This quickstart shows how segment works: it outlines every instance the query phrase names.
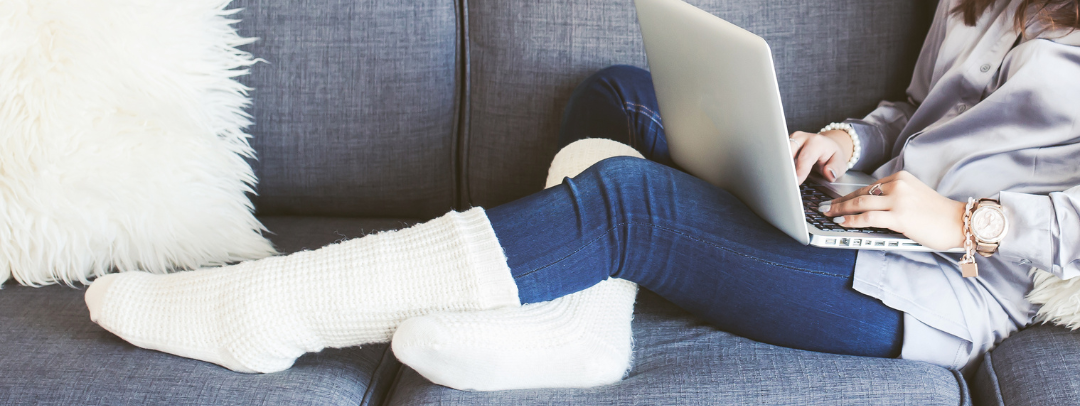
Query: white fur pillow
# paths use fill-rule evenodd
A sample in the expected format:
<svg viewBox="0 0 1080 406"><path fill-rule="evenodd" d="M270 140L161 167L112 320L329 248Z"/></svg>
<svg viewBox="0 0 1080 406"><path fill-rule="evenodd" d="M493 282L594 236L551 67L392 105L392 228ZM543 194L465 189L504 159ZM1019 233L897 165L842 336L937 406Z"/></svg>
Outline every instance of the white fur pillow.
<svg viewBox="0 0 1080 406"><path fill-rule="evenodd" d="M164 272L268 256L274 252L246 196L256 180L244 157L254 156L243 129L251 123L242 109L249 104L246 88L233 79L254 63L251 55L234 48L251 41L237 36L225 9L228 0L0 0L0 282L12 277L26 285L81 282L114 269Z"/></svg>
<svg viewBox="0 0 1080 406"><path fill-rule="evenodd" d="M1033 267L1030 274L1034 282L1034 287L1028 296L1028 300L1035 304L1042 304L1036 316L1035 321L1045 323L1050 322L1074 330L1080 328L1080 277L1063 280L1050 273Z"/></svg>

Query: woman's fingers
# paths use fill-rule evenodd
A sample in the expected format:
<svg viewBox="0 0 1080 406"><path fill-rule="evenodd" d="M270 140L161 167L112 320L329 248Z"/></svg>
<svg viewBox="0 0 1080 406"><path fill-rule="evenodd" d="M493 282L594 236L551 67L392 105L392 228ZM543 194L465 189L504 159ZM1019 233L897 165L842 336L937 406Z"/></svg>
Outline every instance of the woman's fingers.
<svg viewBox="0 0 1080 406"><path fill-rule="evenodd" d="M792 160L797 156L805 142L805 137L800 137L797 132L789 138L791 148Z"/></svg>
<svg viewBox="0 0 1080 406"><path fill-rule="evenodd" d="M863 187L849 194L833 200L832 203L834 204L870 194L870 190L876 185L879 185L881 192L875 192L875 194L886 195L893 193L900 183L904 182L906 177L911 175L904 171L902 171L886 177L879 180L873 184Z"/></svg>
<svg viewBox="0 0 1080 406"><path fill-rule="evenodd" d="M833 200L829 202L834 208L838 207L843 208L854 207L846 204L852 201L867 197L882 198L894 196L898 185L896 181L884 182L879 182L859 189L847 195ZM872 196L871 189L875 188L875 185L879 185ZM852 213L846 210L845 213Z"/></svg>
<svg viewBox="0 0 1080 406"><path fill-rule="evenodd" d="M846 171L846 162L840 162L839 144L831 138L818 134L802 132L797 132L791 135L791 144L798 182L803 183L812 171L816 171L828 180L833 181Z"/></svg>
<svg viewBox="0 0 1080 406"><path fill-rule="evenodd" d="M814 134L798 131L791 134L789 138L789 141L791 145L791 151L793 159L797 157L799 153L805 145L807 141Z"/></svg>
<svg viewBox="0 0 1080 406"><path fill-rule="evenodd" d="M835 182L837 178L845 173L847 169L847 161L842 161L843 157L838 154L834 154L827 159L822 161L818 170L829 182Z"/></svg>
<svg viewBox="0 0 1080 406"><path fill-rule="evenodd" d="M872 211L885 211L893 209L894 199L886 195L877 196L867 195L863 195L841 202L833 202L830 204L823 204L819 207L823 214L832 217L855 214Z"/></svg>
<svg viewBox="0 0 1080 406"><path fill-rule="evenodd" d="M846 228L866 228L870 227L890 229L895 230L896 224L894 220L894 213L887 211L869 211L863 213L840 216L834 218L834 222Z"/></svg>
<svg viewBox="0 0 1080 406"><path fill-rule="evenodd" d="M812 134L803 145L795 159L796 171L799 183L803 183L813 170L816 168L823 174L824 164L836 154L831 140L822 136L816 134Z"/></svg>
<svg viewBox="0 0 1080 406"><path fill-rule="evenodd" d="M806 179L820 158L821 151L812 144L804 145L804 146L795 159L796 172L799 184L802 184Z"/></svg>

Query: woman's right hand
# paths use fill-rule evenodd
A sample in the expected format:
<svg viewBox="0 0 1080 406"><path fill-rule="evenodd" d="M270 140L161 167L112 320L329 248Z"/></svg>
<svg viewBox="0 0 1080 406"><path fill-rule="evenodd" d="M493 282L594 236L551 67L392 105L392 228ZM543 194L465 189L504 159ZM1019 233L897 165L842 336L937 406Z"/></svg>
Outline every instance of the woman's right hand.
<svg viewBox="0 0 1080 406"><path fill-rule="evenodd" d="M804 182L813 169L831 183L846 172L848 163L853 152L853 146L850 136L843 130L832 130L821 133L794 132L790 137L791 148L799 184Z"/></svg>

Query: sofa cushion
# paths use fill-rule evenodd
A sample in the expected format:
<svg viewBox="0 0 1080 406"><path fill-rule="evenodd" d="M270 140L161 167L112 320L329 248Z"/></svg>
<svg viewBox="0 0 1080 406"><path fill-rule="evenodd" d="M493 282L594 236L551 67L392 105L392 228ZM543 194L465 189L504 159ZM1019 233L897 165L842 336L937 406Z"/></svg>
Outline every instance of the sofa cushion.
<svg viewBox="0 0 1080 406"><path fill-rule="evenodd" d="M381 404L400 366L386 344L343 349L331 349L301 357L292 368L282 372L264 375L236 373L216 365L134 347L91 322L83 298L84 287L55 286L32 288L6 284L0 292L0 362L0 404L111 405L354 405ZM399 228L412 222L408 220L331 219L294 217L269 217L260 219L275 234L270 237L281 251L288 252L308 248L313 249L340 239L359 236L378 230Z"/></svg>
<svg viewBox="0 0 1080 406"><path fill-rule="evenodd" d="M463 192L470 203L487 207L517 198L542 188L547 167L557 149L557 134L562 110L575 86L593 72L611 64L645 66L646 62L632 1L559 0L539 2L492 0L467 1L468 110L463 137L465 147ZM789 129L815 131L827 123L868 114L882 98L901 99L935 6L934 0L838 0L781 1L777 0L688 0L693 4L764 37L772 46Z"/></svg>
<svg viewBox="0 0 1080 406"><path fill-rule="evenodd" d="M1013 334L984 356L982 365L977 372L972 391L973 397L978 405L1080 405L1080 360L1080 334L1056 325L1035 325Z"/></svg>
<svg viewBox="0 0 1080 406"><path fill-rule="evenodd" d="M651 292L643 290L639 294L633 325L635 345L634 366L627 378L613 385L588 389L558 389L510 391L490 393L460 391L433 384L405 366L389 396L390 405L439 405L443 404L482 405L611 404L737 405L742 404L815 405L970 405L967 388L960 374L923 362L835 355L796 350L759 343L716 330Z"/></svg>
<svg viewBox="0 0 1080 406"><path fill-rule="evenodd" d="M251 143L258 153L258 160L252 163L259 179L258 194L254 199L259 214L433 218L452 207L455 197L458 54L457 2L453 0L379 1L326 0L315 2L296 0L235 0L229 7L244 9L238 13L240 34L259 39L244 48L267 62L254 65L249 76L240 79L253 89Z"/></svg>

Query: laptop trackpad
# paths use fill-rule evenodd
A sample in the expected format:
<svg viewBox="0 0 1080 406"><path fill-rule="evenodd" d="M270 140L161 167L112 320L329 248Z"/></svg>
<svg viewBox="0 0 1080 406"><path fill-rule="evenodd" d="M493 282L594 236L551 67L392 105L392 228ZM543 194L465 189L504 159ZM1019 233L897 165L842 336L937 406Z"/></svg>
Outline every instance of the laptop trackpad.
<svg viewBox="0 0 1080 406"><path fill-rule="evenodd" d="M852 193L861 188L873 183L877 180L871 176L861 172L852 171L848 171L834 182L828 182L819 178L819 181L829 189L842 196Z"/></svg>

